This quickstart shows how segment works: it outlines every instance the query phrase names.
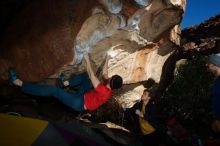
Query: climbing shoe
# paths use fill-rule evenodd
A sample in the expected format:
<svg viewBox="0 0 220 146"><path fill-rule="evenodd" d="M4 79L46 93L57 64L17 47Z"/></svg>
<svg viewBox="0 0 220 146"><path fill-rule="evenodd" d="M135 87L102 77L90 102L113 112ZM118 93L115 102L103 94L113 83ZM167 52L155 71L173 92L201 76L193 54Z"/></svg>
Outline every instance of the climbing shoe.
<svg viewBox="0 0 220 146"><path fill-rule="evenodd" d="M15 70L13 68L9 68L8 71L8 77L10 84L14 85L13 84L13 83L17 78L17 76Z"/></svg>
<svg viewBox="0 0 220 146"><path fill-rule="evenodd" d="M64 82L65 78L63 73L61 73L57 79L56 82L57 87L62 88L64 88Z"/></svg>

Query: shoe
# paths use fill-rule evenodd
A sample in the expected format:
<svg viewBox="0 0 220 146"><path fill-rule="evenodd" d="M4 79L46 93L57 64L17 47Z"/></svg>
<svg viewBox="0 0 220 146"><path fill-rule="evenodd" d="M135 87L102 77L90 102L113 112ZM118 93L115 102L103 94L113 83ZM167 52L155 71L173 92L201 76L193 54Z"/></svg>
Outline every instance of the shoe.
<svg viewBox="0 0 220 146"><path fill-rule="evenodd" d="M13 68L9 68L8 71L8 77L10 84L14 84L13 83L17 78L17 76L15 70Z"/></svg>
<svg viewBox="0 0 220 146"><path fill-rule="evenodd" d="M56 83L57 87L62 88L64 88L64 82L65 78L63 73L61 73L57 79Z"/></svg>

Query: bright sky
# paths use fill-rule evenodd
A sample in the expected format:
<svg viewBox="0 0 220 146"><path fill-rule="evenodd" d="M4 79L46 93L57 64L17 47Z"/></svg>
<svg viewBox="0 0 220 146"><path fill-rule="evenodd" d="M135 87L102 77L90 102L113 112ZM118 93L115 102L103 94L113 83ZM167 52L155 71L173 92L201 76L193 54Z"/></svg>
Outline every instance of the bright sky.
<svg viewBox="0 0 220 146"><path fill-rule="evenodd" d="M199 24L205 20L207 20L209 17L214 16L217 14L220 14L220 0L187 0L187 4L185 13L183 17L182 24L182 28L184 28L190 26Z"/></svg>

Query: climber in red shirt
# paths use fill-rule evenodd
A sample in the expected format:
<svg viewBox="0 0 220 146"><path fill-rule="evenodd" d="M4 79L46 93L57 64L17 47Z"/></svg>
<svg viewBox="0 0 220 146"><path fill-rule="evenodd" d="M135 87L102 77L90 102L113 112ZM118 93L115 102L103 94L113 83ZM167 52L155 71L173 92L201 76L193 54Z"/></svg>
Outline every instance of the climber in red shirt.
<svg viewBox="0 0 220 146"><path fill-rule="evenodd" d="M90 60L88 54L84 54L84 58L86 62L86 66L89 77L92 83L94 89L84 93L84 107L89 110L92 110L97 109L97 108L108 100L112 93L112 90L115 89L121 88L123 82L122 78L118 75L115 75L113 76L109 79L107 72L107 65L109 56L107 59L103 69L103 77L105 80L105 81L102 85L96 76L95 75L91 66Z"/></svg>
<svg viewBox="0 0 220 146"><path fill-rule="evenodd" d="M75 87L79 87L79 90L75 92L69 92L64 90L64 89L54 85L44 85L29 83L25 82L20 79L18 79L15 71L11 68L8 70L8 74L10 82L17 86L20 86L22 91L25 93L38 96L53 96L62 102L66 105L78 111L87 110L92 111L96 109L106 102L110 97L112 93L112 90L116 89L121 88L123 82L122 78L118 75L114 75L110 78L108 78L107 70L108 62L108 58L110 57L107 57L106 62L103 68L103 77L106 81L102 84L97 77L95 75L91 66L90 60L88 55L87 53L83 55L86 62L86 65L87 73L83 73L79 75L72 77L68 80L64 81L62 78L61 82L64 87L66 86Z"/></svg>

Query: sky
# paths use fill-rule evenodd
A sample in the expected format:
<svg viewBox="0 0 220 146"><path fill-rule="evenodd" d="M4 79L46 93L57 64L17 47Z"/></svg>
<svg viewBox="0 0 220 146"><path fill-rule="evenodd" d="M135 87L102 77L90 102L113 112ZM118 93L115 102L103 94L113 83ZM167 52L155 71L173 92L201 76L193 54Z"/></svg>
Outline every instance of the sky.
<svg viewBox="0 0 220 146"><path fill-rule="evenodd" d="M182 29L186 27L199 24L205 20L209 19L211 16L215 16L216 14L220 14L220 0L187 0L187 4L185 14L184 14L181 26Z"/></svg>

